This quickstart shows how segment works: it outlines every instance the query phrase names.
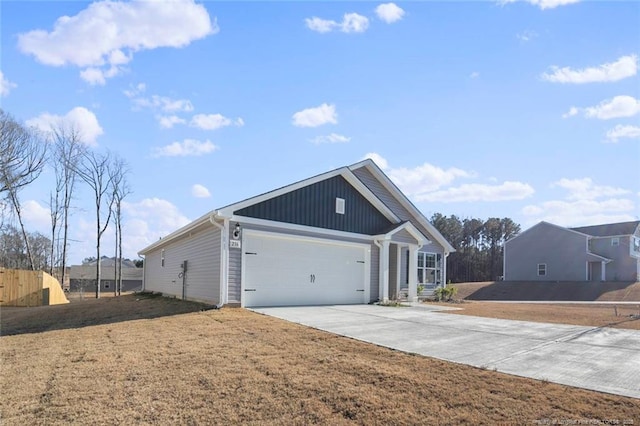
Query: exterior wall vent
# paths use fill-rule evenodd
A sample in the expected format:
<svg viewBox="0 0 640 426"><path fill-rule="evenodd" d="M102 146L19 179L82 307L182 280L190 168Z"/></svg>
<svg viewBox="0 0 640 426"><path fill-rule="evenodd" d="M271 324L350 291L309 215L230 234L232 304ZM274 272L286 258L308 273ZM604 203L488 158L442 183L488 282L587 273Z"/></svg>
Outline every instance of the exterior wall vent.
<svg viewBox="0 0 640 426"><path fill-rule="evenodd" d="M336 198L336 213L339 214L344 214L345 212L345 199L341 198Z"/></svg>

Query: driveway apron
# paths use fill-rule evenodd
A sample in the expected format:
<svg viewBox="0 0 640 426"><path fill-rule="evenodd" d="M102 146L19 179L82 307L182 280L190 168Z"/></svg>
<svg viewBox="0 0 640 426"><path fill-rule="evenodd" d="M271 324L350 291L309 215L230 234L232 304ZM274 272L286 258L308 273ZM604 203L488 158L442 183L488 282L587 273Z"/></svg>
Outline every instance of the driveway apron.
<svg viewBox="0 0 640 426"><path fill-rule="evenodd" d="M282 307L256 308L253 311L351 338L402 351L525 377L614 394L640 398L640 331L507 320L448 314L442 313L440 307L389 307L373 305L337 305L333 306Z"/></svg>

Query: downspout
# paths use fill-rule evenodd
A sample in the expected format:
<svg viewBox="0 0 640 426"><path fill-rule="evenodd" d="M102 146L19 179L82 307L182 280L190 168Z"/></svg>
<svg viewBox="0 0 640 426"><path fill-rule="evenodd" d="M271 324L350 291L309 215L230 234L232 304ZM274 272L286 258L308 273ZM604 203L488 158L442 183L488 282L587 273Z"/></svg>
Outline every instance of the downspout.
<svg viewBox="0 0 640 426"><path fill-rule="evenodd" d="M445 250L444 254L443 265L443 282L442 286L443 288L446 287L447 283L447 259L450 254L450 252L446 252Z"/></svg>
<svg viewBox="0 0 640 426"><path fill-rule="evenodd" d="M226 227L223 225L221 225L215 221L215 214L210 214L209 219L210 223L219 229L221 233L221 241L220 241L222 253L222 257L220 260L220 267L222 271L221 277L220 288L219 303L214 307L219 310L224 304L224 295L226 287L227 279L227 272L225 267L226 263L227 253L227 244L225 244L226 238L225 231Z"/></svg>
<svg viewBox="0 0 640 426"><path fill-rule="evenodd" d="M138 257L143 260L143 274L142 287L141 292L143 292L145 291L146 283L146 268L147 264L146 259L138 254Z"/></svg>

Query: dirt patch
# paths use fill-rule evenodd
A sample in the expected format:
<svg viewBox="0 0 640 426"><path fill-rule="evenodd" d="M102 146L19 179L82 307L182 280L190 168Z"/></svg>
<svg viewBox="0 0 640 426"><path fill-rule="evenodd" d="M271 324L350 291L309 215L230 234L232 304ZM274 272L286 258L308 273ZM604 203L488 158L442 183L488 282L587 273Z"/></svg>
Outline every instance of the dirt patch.
<svg viewBox="0 0 640 426"><path fill-rule="evenodd" d="M97 300L90 311L83 311L85 325L65 320L67 326L44 332L17 334L0 338L2 369L0 380L2 423L8 425L41 424L236 424L494 424L501 422L523 424L537 421L603 421L608 419L640 421L640 404L638 399L621 397L523 378L404 353L352 340L239 309L226 309L181 313L185 309L193 309L192 304L154 298L145 300L146 307L133 296ZM3 308L2 323L14 321L18 313L35 331L41 311L7 312ZM136 310L163 311L163 315L120 321L114 319ZM82 310L83 304L66 305Z"/></svg>
<svg viewBox="0 0 640 426"><path fill-rule="evenodd" d="M599 327L607 327L640 330L640 301L637 305L591 304L587 305L577 304L549 304L503 303L476 301L465 301L464 303L454 304L442 304L446 306L460 308L460 310L442 311L446 313L504 319L565 324Z"/></svg>
<svg viewBox="0 0 640 426"><path fill-rule="evenodd" d="M540 301L640 301L640 282L529 282L499 281L497 282L461 283L452 285L458 288L457 297L461 299L476 300Z"/></svg>

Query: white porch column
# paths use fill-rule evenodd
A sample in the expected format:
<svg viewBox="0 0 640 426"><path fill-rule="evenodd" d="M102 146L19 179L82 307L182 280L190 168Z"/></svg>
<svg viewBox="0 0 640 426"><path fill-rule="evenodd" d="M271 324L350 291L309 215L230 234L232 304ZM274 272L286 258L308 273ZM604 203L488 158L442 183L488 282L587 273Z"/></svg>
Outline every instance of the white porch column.
<svg viewBox="0 0 640 426"><path fill-rule="evenodd" d="M385 240L381 242L380 252L379 267L379 298L380 302L385 303L389 302L389 252L390 240Z"/></svg>
<svg viewBox="0 0 640 426"><path fill-rule="evenodd" d="M418 247L415 245L409 245L409 259L408 286L408 300L411 302L418 302L417 285L417 265Z"/></svg>
<svg viewBox="0 0 640 426"><path fill-rule="evenodd" d="M606 279L606 264L603 260L601 263L601 281L605 281Z"/></svg>

